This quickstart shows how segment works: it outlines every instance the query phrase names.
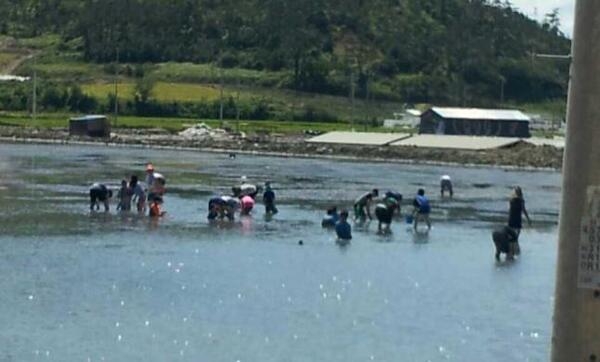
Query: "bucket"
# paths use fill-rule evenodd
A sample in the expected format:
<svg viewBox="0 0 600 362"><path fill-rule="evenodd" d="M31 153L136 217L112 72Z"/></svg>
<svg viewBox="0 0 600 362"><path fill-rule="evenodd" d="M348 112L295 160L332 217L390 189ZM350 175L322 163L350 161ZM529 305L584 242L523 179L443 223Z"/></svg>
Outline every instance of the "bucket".
<svg viewBox="0 0 600 362"><path fill-rule="evenodd" d="M410 215L406 215L405 220L407 224L412 224L414 220L413 216L409 214Z"/></svg>

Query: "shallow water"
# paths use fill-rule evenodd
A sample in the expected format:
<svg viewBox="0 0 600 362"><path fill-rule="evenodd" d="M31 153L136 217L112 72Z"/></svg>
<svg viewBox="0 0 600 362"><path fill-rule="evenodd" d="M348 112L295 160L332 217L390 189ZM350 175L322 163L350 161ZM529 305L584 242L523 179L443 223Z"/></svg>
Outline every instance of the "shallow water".
<svg viewBox="0 0 600 362"><path fill-rule="evenodd" d="M231 160L225 155L184 152L64 146L0 145L0 285L0 346L0 361L54 360L59 361L372 361L544 361L549 355L555 265L560 174L551 172L523 172L484 168L443 167L243 156ZM407 200L420 187L425 187L433 201L433 230L427 235L413 235L401 219L392 225L393 235L384 237L375 234L376 224L353 228L354 240L347 246L336 245L332 233L319 227L323 209L332 204L349 207L355 197L373 187L401 191ZM95 180L115 185L134 171L140 175L148 159L168 178L167 217L155 223L135 215L89 214L87 188ZM216 192L225 192L243 175L257 182L272 180L281 213L267 220L260 204L252 217L237 219L234 224L210 225L205 220L207 200ZM534 225L521 233L522 258L513 263L494 262L490 229L505 222L511 185L521 184ZM441 201L437 195L440 175L451 174L456 192L454 201ZM406 199L403 211L410 210Z"/></svg>

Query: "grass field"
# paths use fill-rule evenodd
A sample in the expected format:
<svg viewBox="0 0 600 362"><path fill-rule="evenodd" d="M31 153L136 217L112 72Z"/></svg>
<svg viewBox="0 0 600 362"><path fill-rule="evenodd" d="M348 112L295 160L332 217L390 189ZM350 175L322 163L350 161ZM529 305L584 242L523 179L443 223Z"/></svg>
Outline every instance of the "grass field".
<svg viewBox="0 0 600 362"><path fill-rule="evenodd" d="M198 123L205 123L212 127L224 127L245 132L263 132L285 134L297 134L308 130L324 132L338 130L349 130L353 127L347 123L292 122L278 121L252 121L242 120L238 122L230 120L225 120L222 125L219 120L202 120L179 118L135 117L122 116L116 121L112 119L112 126L116 128L133 128L137 129L160 128L173 132L177 132ZM25 113L5 113L0 115L0 125L37 128L68 128L68 118L74 115L57 113L41 114L34 120ZM360 130L375 131L389 131L381 128L356 125Z"/></svg>
<svg viewBox="0 0 600 362"><path fill-rule="evenodd" d="M220 95L220 91L217 86L209 85L182 83L175 83L157 82L153 88L152 97L159 101L168 101L191 102L203 100L210 100L219 99ZM110 83L95 83L93 84L86 84L82 85L82 89L85 93L98 99L106 99L108 95L115 92L115 85ZM132 100L134 97L135 84L130 82L118 83L118 91L120 99ZM238 93L227 90L223 92L225 96L234 96Z"/></svg>
<svg viewBox="0 0 600 362"><path fill-rule="evenodd" d="M394 112L399 111L402 107L400 103L375 101L367 102L361 99L355 99L354 112L350 100L346 97L315 94L262 87L235 87L225 86L223 93L225 98L232 96L235 100L238 96L242 101L254 98L261 98L267 100L277 113L283 115L294 112L300 112L308 108L338 116L341 120L382 118L390 118ZM159 101L168 102L176 101L183 102L214 101L220 99L220 86L212 84L173 83L157 82L154 87L151 97ZM90 83L81 85L84 92L100 100L106 100L109 94L114 93L116 87L111 83ZM125 82L118 85L119 98L128 100L133 99L135 85L130 82Z"/></svg>

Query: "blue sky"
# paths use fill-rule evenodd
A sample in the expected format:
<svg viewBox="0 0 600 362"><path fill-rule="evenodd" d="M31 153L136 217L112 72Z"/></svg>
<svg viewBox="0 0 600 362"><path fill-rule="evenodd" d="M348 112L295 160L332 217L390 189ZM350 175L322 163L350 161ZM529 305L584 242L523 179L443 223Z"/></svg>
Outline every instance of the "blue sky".
<svg viewBox="0 0 600 362"><path fill-rule="evenodd" d="M549 13L555 8L559 8L559 16L561 24L561 29L567 36L571 37L573 28L574 12L574 6L575 0L511 0L513 7L518 9L521 12L536 20L542 20L545 14Z"/></svg>

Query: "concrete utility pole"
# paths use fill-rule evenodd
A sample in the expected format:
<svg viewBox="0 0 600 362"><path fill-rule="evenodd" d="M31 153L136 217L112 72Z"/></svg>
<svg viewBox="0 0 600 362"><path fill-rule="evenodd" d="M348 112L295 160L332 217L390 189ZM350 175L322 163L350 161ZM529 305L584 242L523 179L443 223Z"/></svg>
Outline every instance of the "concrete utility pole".
<svg viewBox="0 0 600 362"><path fill-rule="evenodd" d="M115 94L114 107L114 125L115 129L117 127L118 117L118 93L119 71L119 48L117 48L116 51L116 56L115 73L114 90Z"/></svg>
<svg viewBox="0 0 600 362"><path fill-rule="evenodd" d="M33 79L32 96L32 115L33 121L36 121L37 111L37 60L34 55L33 75Z"/></svg>
<svg viewBox="0 0 600 362"><path fill-rule="evenodd" d="M571 77L567 110L567 138L563 169L563 195L560 215L559 240L552 349L552 362L600 361L600 0L577 0L575 8L575 24L572 49Z"/></svg>
<svg viewBox="0 0 600 362"><path fill-rule="evenodd" d="M351 130L354 131L354 121L355 101L355 89L354 74L354 70L355 69L351 68L350 79L350 85L351 115Z"/></svg>
<svg viewBox="0 0 600 362"><path fill-rule="evenodd" d="M224 94L223 76L222 71L221 69L219 74L220 88L220 103L219 114L220 126L222 129L223 125L223 121L224 105Z"/></svg>

